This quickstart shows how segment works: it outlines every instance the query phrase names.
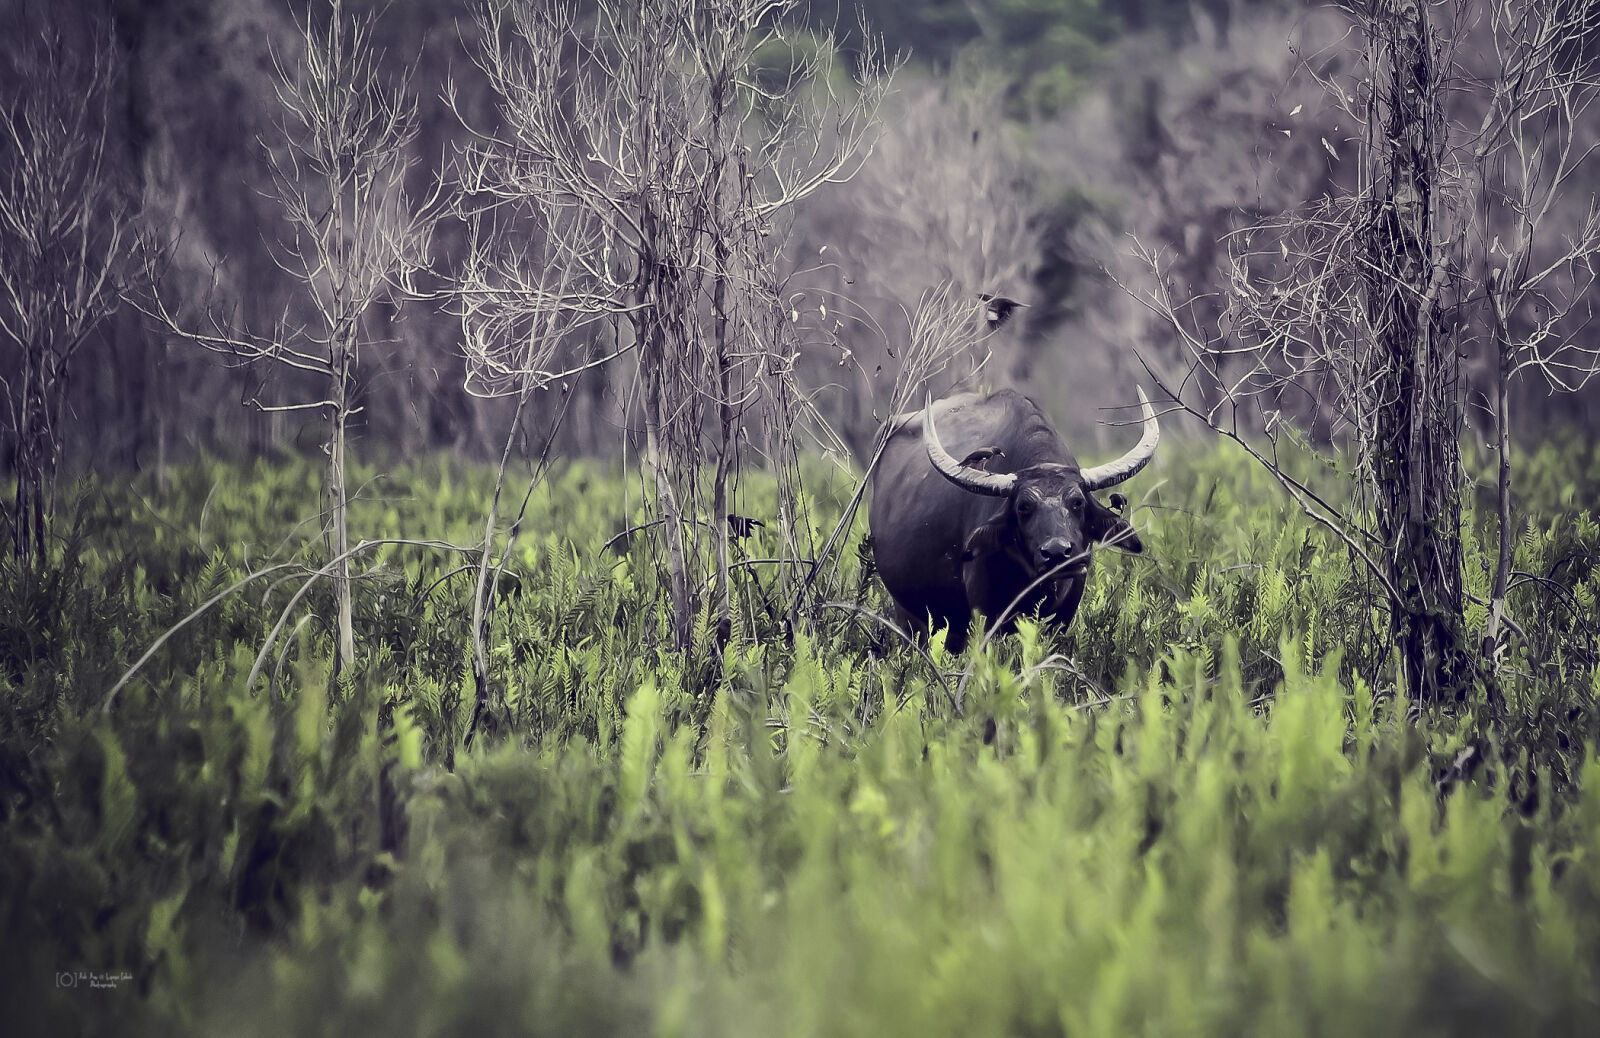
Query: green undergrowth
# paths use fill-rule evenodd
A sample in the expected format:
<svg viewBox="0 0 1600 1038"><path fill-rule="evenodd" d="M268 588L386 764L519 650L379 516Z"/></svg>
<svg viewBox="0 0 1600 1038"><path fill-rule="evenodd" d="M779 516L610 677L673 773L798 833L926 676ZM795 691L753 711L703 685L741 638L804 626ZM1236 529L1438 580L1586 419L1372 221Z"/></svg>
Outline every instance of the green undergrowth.
<svg viewBox="0 0 1600 1038"><path fill-rule="evenodd" d="M494 697L485 734L463 745L473 703L469 635L473 551L389 544L362 555L357 593L358 667L332 678L324 590L303 597L247 689L262 643L304 578L292 567L248 583L172 636L102 710L124 670L180 619L248 574L279 563L319 564L316 466L302 462L182 468L165 489L85 483L48 566L0 574L0 994L26 1033L299 1034L1579 1034L1600 1026L1600 783L1596 782L1595 519L1571 505L1594 495L1570 459L1530 455L1510 614L1524 634L1506 642L1496 697L1418 712L1396 697L1381 615L1342 549L1233 454L1174 449L1129 487L1146 554L1103 553L1072 631L1024 625L983 652L911 651L861 611L888 612L857 525L825 586L840 605L791 637L771 567L743 568L733 641L673 654L648 529L612 539L643 519L635 490L606 469L574 462L536 489L506 572L489 640ZM480 536L494 473L436 458L363 480L353 535L470 544ZM801 543L826 537L851 489L847 477L813 466ZM1467 537L1468 587L1483 598L1495 550L1487 517ZM737 509L771 520L776 489L751 475ZM739 548L749 560L778 555L772 522ZM89 989L76 972L127 973L111 990Z"/></svg>

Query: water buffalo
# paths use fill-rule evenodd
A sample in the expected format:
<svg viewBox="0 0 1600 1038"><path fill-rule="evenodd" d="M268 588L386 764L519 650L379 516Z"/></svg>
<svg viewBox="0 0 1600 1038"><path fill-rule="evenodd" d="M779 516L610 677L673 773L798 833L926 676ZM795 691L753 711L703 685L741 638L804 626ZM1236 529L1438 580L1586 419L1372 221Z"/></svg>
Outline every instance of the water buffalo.
<svg viewBox="0 0 1600 1038"><path fill-rule="evenodd" d="M964 646L973 609L994 621L1040 575L1066 562L1056 575L1036 586L1016 612L1036 612L1065 626L1073 619L1086 584L1094 542L1105 542L1135 553L1143 547L1129 523L1090 494L1126 481L1152 460L1160 436L1155 412L1140 388L1144 435L1135 447L1116 461L1082 470L1045 413L1032 400L1010 389L986 395L967 393L929 402L922 412L899 416L874 473L869 520L878 572L897 605L901 621L925 635L929 623L949 626L946 645L955 652Z"/></svg>

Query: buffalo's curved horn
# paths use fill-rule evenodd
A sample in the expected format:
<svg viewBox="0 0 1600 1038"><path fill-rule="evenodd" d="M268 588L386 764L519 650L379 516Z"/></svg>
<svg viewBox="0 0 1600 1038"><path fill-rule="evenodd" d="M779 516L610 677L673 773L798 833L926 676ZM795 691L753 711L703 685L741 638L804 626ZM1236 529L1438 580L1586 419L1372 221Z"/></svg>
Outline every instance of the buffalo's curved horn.
<svg viewBox="0 0 1600 1038"><path fill-rule="evenodd" d="M1119 484L1130 478L1146 466L1154 456L1160 437L1160 433L1156 415L1142 387L1136 387L1143 415L1143 434L1137 445L1117 460L1104 464L1084 469L1080 472L1087 490L1098 490Z"/></svg>
<svg viewBox="0 0 1600 1038"><path fill-rule="evenodd" d="M935 429L932 414L932 399L929 393L922 416L922 431L929 458L935 469L957 486L972 492L994 496L1005 496L1010 494L1016 483L1017 478L1014 474L1000 473L991 473L977 467L964 465L949 454L940 442Z"/></svg>

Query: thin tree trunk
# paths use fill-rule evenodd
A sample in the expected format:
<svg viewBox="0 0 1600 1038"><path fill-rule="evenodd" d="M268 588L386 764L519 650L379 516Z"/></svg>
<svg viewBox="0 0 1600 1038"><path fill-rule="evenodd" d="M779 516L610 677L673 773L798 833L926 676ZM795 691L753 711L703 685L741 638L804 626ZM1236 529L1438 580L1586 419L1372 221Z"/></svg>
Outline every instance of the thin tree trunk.
<svg viewBox="0 0 1600 1038"><path fill-rule="evenodd" d="M666 421L675 402L667 399L667 373L677 359L666 356L667 338L662 323L668 310L664 300L673 286L665 282L657 239L659 218L647 190L640 193L640 226L643 230L635 291L636 310L631 321L643 377L646 430L646 457L656 489L658 515L662 520L668 555L669 594L675 647L685 651L690 647L693 631L693 604L690 589L688 549L684 539L683 517L669 469ZM651 151L646 128L646 142L640 146L646 155Z"/></svg>
<svg viewBox="0 0 1600 1038"><path fill-rule="evenodd" d="M1379 61L1375 71L1379 112L1370 122L1374 201L1365 244L1373 273L1367 302L1374 341L1369 344L1366 395L1375 438L1367 447L1379 529L1390 579L1401 600L1391 603L1392 623L1408 694L1421 702L1462 696L1471 679L1471 665L1461 639L1462 609L1458 436L1458 358L1440 319L1440 294L1449 278L1447 260L1432 240L1433 194L1440 175L1436 142L1444 131L1425 10L1416 0L1388 0L1375 23Z"/></svg>
<svg viewBox="0 0 1600 1038"><path fill-rule="evenodd" d="M668 556L669 599L671 604L674 642L679 650L688 650L692 639L693 623L692 602L689 587L687 549L682 530L683 518L665 458L663 416L669 411L665 395L663 368L669 361L664 355L664 336L650 307L639 309L632 321L639 348L639 361L643 374L646 433L646 462L650 468L657 495L657 512L662 521ZM642 256L641 270L648 271L654 267L653 251L646 247Z"/></svg>
<svg viewBox="0 0 1600 1038"><path fill-rule="evenodd" d="M727 283L730 246L722 217L722 181L727 159L721 127L727 81L720 79L713 82L710 92L713 146L719 149L709 173L708 204L712 210L709 226L713 235L713 297L714 345L718 375L718 401L720 434L718 462L714 478L712 520L715 526L716 563L717 641L724 646L731 637L730 535L728 480L737 463L736 416L732 395L727 311Z"/></svg>
<svg viewBox="0 0 1600 1038"><path fill-rule="evenodd" d="M475 705L464 743L470 747L487 713L491 697L491 688L487 664L487 629L494 612L496 588L491 586L490 575L493 570L490 562L499 503L502 497L509 457L519 432L521 419L531 390L525 385L519 395L500 458L495 485L485 521L483 542L474 593L472 626ZM513 548L517 527L514 523L505 550L508 554Z"/></svg>
<svg viewBox="0 0 1600 1038"><path fill-rule="evenodd" d="M719 274L714 291L717 311L717 358L719 381L720 441L713 491L713 522L715 526L717 619L716 633L719 644L726 644L732 633L731 610L730 563L729 479L736 463L736 412L730 399L731 383L726 337L726 319L722 312L724 285L723 277ZM726 251L719 245L719 254Z"/></svg>
<svg viewBox="0 0 1600 1038"><path fill-rule="evenodd" d="M693 608L689 588L686 544L684 538L683 519L667 468L662 445L662 407L660 378L647 376L646 427L647 462L651 469L657 493L657 509L662 520L668 553L669 593L673 615L674 642L679 649L687 651L692 640L693 622Z"/></svg>
<svg viewBox="0 0 1600 1038"><path fill-rule="evenodd" d="M41 480L26 441L21 441L14 455L16 484L13 509L13 549L15 557L25 565L30 564L42 553L41 507L42 503Z"/></svg>
<svg viewBox="0 0 1600 1038"><path fill-rule="evenodd" d="M46 544L46 493L50 471L49 428L44 408L47 390L47 376L37 367L44 362L28 357L23 375L24 392L18 410L20 417L17 440L13 453L13 465L16 481L13 509L13 550L16 558L25 565L30 565L44 557Z"/></svg>
<svg viewBox="0 0 1600 1038"><path fill-rule="evenodd" d="M347 554L349 550L346 445L349 405L350 359L348 347L340 338L335 338L333 400L329 449L328 487L330 500L331 552L338 561L332 578L336 602L336 644L335 675L345 675L352 664L354 655L353 614Z"/></svg>
<svg viewBox="0 0 1600 1038"><path fill-rule="evenodd" d="M1509 426L1509 383L1512 361L1507 323L1508 319L1498 277L1491 277L1488 282L1497 360L1495 414L1498 458L1497 497L1499 532L1498 554L1489 600L1489 614L1482 647L1483 659L1492 662L1504 612L1513 552L1514 534L1511 523L1511 476Z"/></svg>
<svg viewBox="0 0 1600 1038"><path fill-rule="evenodd" d="M474 591L472 627L473 666L475 705L464 742L470 748L489 708L491 697L491 688L487 664L486 631L494 606L489 587L490 561L494 530L498 514L498 504L503 487L506 457L503 455L487 516L478 573ZM509 454L512 437L508 437L505 453Z"/></svg>

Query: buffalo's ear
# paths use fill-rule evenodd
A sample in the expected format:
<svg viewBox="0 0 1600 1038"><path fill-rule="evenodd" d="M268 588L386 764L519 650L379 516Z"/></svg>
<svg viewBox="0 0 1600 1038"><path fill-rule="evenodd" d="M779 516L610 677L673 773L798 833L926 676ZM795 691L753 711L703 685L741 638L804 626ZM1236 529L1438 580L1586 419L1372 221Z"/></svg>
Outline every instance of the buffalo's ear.
<svg viewBox="0 0 1600 1038"><path fill-rule="evenodd" d="M991 554L1002 550L1007 540L1007 519L1001 518L979 526L972 531L965 542L962 559L963 563L981 555Z"/></svg>
<svg viewBox="0 0 1600 1038"><path fill-rule="evenodd" d="M1087 533L1092 540L1136 554L1143 552L1142 543L1131 524L1090 495L1086 518Z"/></svg>
<svg viewBox="0 0 1600 1038"><path fill-rule="evenodd" d="M1139 554L1143 552L1142 542L1130 523L1119 518L1101 539L1102 542L1130 553Z"/></svg>

